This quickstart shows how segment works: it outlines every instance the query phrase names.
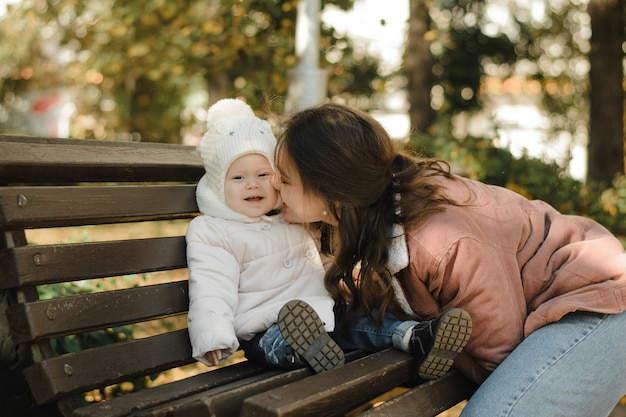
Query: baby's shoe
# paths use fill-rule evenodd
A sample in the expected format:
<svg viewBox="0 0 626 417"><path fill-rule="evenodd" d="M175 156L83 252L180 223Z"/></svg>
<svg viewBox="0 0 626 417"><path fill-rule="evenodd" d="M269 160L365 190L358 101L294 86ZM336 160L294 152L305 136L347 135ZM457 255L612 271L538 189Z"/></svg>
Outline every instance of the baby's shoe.
<svg viewBox="0 0 626 417"><path fill-rule="evenodd" d="M446 374L452 366L456 356L467 344L470 338L472 330L472 323L471 316L464 309L455 308L444 311L439 317L418 323L412 330L409 348L418 360L418 374L420 378L428 380L436 379Z"/></svg>
<svg viewBox="0 0 626 417"><path fill-rule="evenodd" d="M317 373L325 371L344 364L344 352L328 334L325 330L323 323L313 308L303 300L292 300L285 304L281 309L278 316L278 324L280 332L287 342L294 350L298 356L305 360L313 369Z"/></svg>

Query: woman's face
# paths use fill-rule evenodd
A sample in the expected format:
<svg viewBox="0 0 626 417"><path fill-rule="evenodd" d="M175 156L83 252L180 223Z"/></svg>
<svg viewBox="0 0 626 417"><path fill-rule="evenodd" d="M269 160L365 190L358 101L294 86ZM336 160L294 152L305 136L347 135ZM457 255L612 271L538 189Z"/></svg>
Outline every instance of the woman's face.
<svg viewBox="0 0 626 417"><path fill-rule="evenodd" d="M287 160L284 154L277 163L277 171L273 179L273 185L280 193L283 203L283 213L286 220L291 223L310 223L322 221L333 225L337 225L336 221L329 212L326 201L319 196L309 192L305 194L299 173L291 163Z"/></svg>

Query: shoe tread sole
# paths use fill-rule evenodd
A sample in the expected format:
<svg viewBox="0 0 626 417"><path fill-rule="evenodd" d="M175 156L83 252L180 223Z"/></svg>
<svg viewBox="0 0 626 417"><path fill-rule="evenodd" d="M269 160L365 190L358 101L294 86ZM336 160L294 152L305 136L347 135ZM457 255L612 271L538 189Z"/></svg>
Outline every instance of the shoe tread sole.
<svg viewBox="0 0 626 417"><path fill-rule="evenodd" d="M472 328L472 323L470 315L465 311L461 309L452 309L445 312L438 324L435 334L433 346L419 366L418 371L418 375L423 379L430 380L438 378L446 374L453 365L456 356L467 344L471 336Z"/></svg>
<svg viewBox="0 0 626 417"><path fill-rule="evenodd" d="M313 369L317 373L331 369L343 364L345 360L343 351L328 335L320 318L310 305L300 300L292 300L284 305L279 312L278 320L279 330L287 342ZM318 342L322 339L322 343Z"/></svg>

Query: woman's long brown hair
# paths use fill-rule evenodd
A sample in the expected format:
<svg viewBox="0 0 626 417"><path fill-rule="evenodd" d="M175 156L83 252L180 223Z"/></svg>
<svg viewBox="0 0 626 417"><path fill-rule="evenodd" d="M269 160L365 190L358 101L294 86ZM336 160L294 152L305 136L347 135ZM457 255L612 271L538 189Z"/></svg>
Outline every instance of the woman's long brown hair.
<svg viewBox="0 0 626 417"><path fill-rule="evenodd" d="M387 132L374 118L359 110L335 103L328 103L300 111L286 121L278 141L277 154L278 164L287 163L293 166L299 173L305 193L311 193L325 199L332 215L338 220L338 227L325 229L331 243L327 245L335 260L324 276L326 288L342 310L347 308L341 289L347 287L351 293L350 314L360 310L373 317L373 310L378 309L378 321L388 309L402 318L402 313L396 305L391 283L392 277L387 268L389 258L388 251L393 223L399 223L406 227L419 226L430 214L442 210L444 203L452 203L442 196L439 189L430 179L436 175L449 176L449 167L440 161L417 158L397 150ZM357 283L352 279L356 264L361 264Z"/></svg>

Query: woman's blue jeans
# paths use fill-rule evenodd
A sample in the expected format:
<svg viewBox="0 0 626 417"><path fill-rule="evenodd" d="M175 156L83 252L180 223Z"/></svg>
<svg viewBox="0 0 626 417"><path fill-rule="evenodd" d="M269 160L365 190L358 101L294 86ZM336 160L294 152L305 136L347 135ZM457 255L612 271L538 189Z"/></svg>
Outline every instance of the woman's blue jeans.
<svg viewBox="0 0 626 417"><path fill-rule="evenodd" d="M358 316L344 327L342 323L343 318L337 314L335 331L329 334L344 351L360 349L368 351L378 351L395 346L399 347L402 339L407 330L414 326L417 322L407 321L401 321L391 314L386 313L381 327L365 316ZM285 369L294 369L306 365L295 353L282 336L276 323L266 331L258 334L249 341L242 341L241 346L247 358L270 366Z"/></svg>
<svg viewBox="0 0 626 417"><path fill-rule="evenodd" d="M609 415L621 397L626 394L626 312L614 315L582 312L576 312L567 315L559 321L545 326L532 333L509 355L481 385L463 410L461 417L605 417Z"/></svg>

